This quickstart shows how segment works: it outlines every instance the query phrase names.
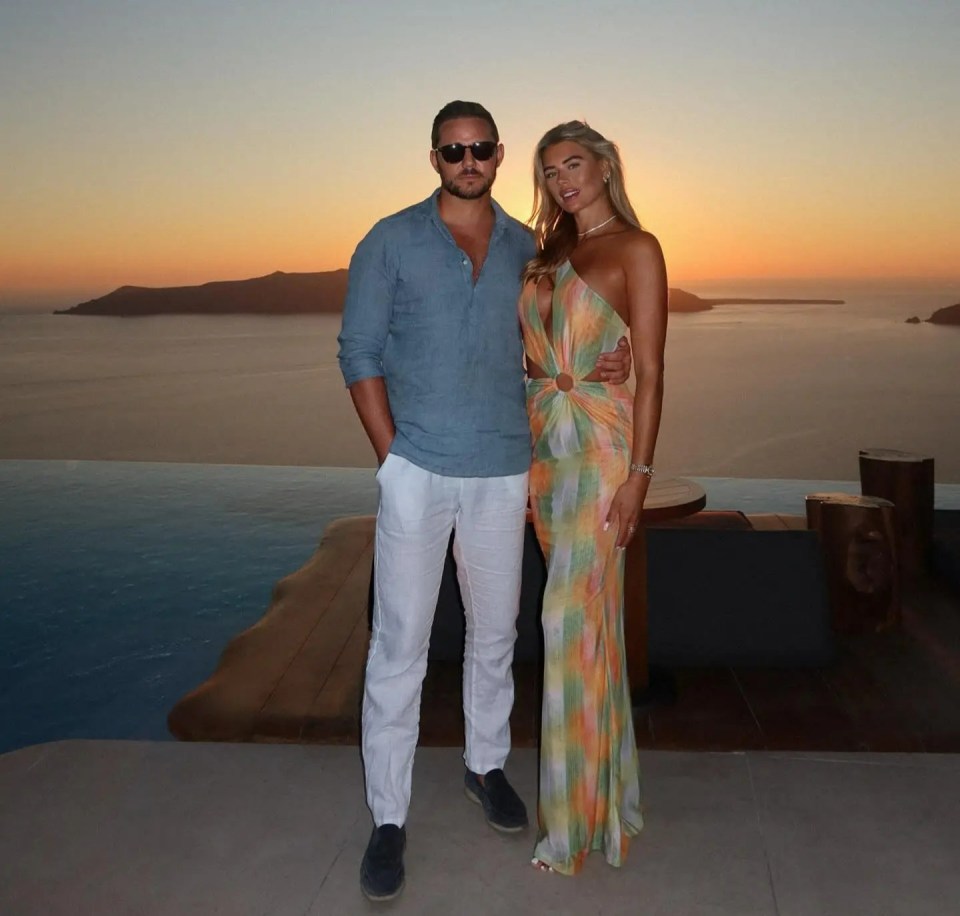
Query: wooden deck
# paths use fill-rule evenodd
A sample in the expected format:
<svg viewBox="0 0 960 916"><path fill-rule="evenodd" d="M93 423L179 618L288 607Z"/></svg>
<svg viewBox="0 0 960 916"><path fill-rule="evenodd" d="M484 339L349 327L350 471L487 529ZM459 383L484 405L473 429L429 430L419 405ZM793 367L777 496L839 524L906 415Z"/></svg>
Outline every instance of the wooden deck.
<svg viewBox="0 0 960 916"><path fill-rule="evenodd" d="M681 669L670 672L678 689L675 702L653 706L635 719L639 747L676 750L778 749L782 750L960 752L960 600L935 581L925 581L905 596L901 627L841 640L837 662L823 669ZM372 558L373 518L360 516L333 523L310 563L278 584L265 618L229 643L213 676L176 704L169 717L170 730L179 739L267 742L357 743L363 667L367 644L367 601ZM420 744L457 746L463 743L459 664L431 662L423 690ZM540 674L536 664L516 664L516 699L511 722L515 746L537 746ZM750 516L752 526L772 530L803 526L794 516Z"/></svg>

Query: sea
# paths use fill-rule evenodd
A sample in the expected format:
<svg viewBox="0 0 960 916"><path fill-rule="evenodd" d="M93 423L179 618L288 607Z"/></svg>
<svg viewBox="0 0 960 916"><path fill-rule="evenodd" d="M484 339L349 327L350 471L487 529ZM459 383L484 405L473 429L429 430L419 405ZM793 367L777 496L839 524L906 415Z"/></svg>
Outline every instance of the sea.
<svg viewBox="0 0 960 916"><path fill-rule="evenodd" d="M372 457L336 370L336 317L173 316L139 319L0 314L0 752L33 743L74 737L167 739L166 714L178 698L208 677L228 640L265 613L274 583L306 562L331 519L377 510ZM745 282L686 287L703 297L844 298L844 305L721 306L704 313L671 315L667 359L667 393L656 463L664 473L694 477L706 488L709 507L802 513L805 492L856 488L858 448L902 448L936 458L938 508L960 509L960 328L903 322L960 300L960 283Z"/></svg>
<svg viewBox="0 0 960 916"><path fill-rule="evenodd" d="M911 316L927 317L936 309L960 301L960 282L899 284L838 281L745 281L687 288L698 295L844 299L844 305L730 305L699 313L672 315L668 332L664 410L655 463L666 474L718 477L814 479L857 479L860 448L895 448L934 456L940 482L960 482L960 327L904 323ZM343 385L336 363L338 316L165 316L146 318L85 317L58 315L0 315L0 458L183 461L204 463L347 467L373 466L373 456Z"/></svg>

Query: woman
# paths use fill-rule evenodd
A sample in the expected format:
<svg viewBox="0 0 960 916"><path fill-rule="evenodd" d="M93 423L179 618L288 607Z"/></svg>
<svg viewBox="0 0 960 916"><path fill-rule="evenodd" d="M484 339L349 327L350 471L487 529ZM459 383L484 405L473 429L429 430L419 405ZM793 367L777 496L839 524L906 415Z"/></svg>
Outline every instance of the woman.
<svg viewBox="0 0 960 916"><path fill-rule="evenodd" d="M540 763L539 830L533 866L575 875L590 850L602 850L609 864L622 864L630 837L641 830L640 781L623 642L623 552L636 530L652 473L652 461L661 413L667 305L666 273L659 243L641 227L625 191L618 147L582 122L574 121L554 127L539 142L534 159L535 184L533 225L540 253L526 266L520 311L528 369L528 410L534 442L530 486L534 524L549 567L542 614L545 649L545 668ZM600 381L594 365L598 352L611 349L629 331L634 357L637 393Z"/></svg>

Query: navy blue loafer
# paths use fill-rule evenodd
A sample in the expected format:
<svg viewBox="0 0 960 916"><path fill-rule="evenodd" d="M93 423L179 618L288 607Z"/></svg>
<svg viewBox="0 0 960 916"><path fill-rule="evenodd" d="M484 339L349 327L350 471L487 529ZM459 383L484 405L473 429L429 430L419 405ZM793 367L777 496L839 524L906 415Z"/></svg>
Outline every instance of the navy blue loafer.
<svg viewBox="0 0 960 916"><path fill-rule="evenodd" d="M468 769L465 774L464 784L467 797L483 807L486 819L490 826L502 832L512 833L522 830L528 825L527 811L523 802L507 780L502 769L495 769L483 775L482 783L479 776Z"/></svg>
<svg viewBox="0 0 960 916"><path fill-rule="evenodd" d="M362 861L360 881L363 894L372 901L384 901L392 899L398 895L403 888L404 880L403 854L405 847L405 827L388 824L374 828Z"/></svg>

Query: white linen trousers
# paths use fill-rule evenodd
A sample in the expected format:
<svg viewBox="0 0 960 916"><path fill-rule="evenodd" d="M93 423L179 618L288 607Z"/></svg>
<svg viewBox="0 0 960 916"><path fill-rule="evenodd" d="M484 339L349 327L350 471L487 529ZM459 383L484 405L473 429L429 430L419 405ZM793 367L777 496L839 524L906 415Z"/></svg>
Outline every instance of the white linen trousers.
<svg viewBox="0 0 960 916"><path fill-rule="evenodd" d="M389 454L377 474L381 494L376 526L374 602L371 641L367 660L362 719L362 745L367 801L376 826L405 823L410 800L413 758L418 739L422 683L426 672L429 641L451 531L455 530L454 549L459 584L466 612L463 699L465 723L465 764L479 774L503 767L510 749L509 719L514 697L512 665L520 591L528 473L503 477L452 477L433 474L398 456Z"/></svg>

